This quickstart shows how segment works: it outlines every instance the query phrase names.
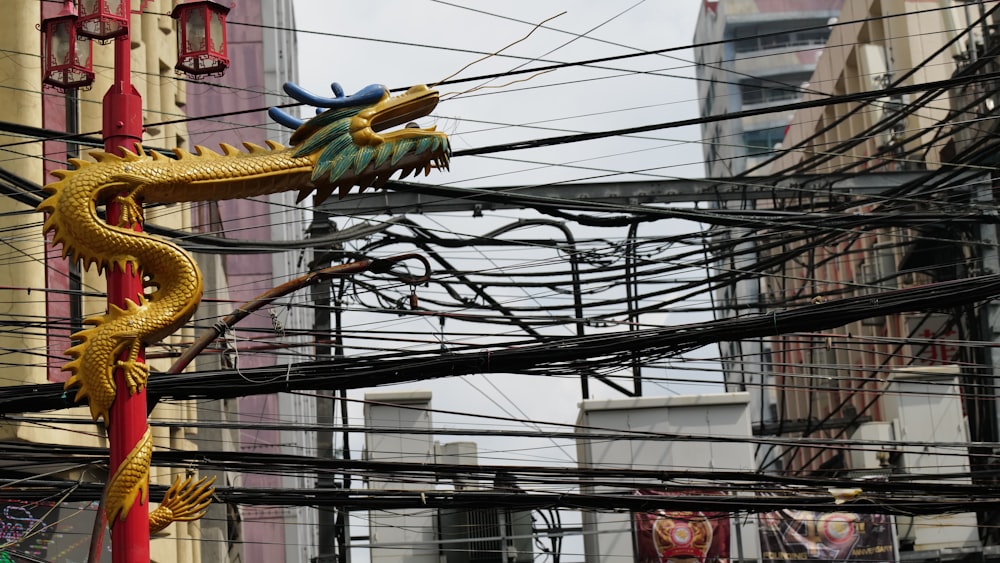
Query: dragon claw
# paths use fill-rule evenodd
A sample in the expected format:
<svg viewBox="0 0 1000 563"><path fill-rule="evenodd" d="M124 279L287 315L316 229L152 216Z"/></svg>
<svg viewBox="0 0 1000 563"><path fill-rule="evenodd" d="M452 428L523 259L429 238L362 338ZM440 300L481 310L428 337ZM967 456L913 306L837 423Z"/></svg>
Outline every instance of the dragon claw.
<svg viewBox="0 0 1000 563"><path fill-rule="evenodd" d="M268 150L248 143L246 153L222 143L223 155L196 147L197 156L178 148L173 160L155 151L148 155L138 144L134 150L92 152L95 162L71 159L74 170L53 173L59 179L43 188L48 195L35 209L48 214L42 229L75 261L104 270L129 271L141 278L144 290L125 295L124 302L109 303L106 313L86 320L91 327L77 332L68 354L73 358L62 368L72 373L66 387L77 388L76 400L88 399L92 416L112 427L119 424L108 412L124 386L132 396L147 387L150 371L143 359L142 346L164 340L184 325L195 313L203 291L203 278L196 261L175 241L164 241L134 228L144 220L143 202L166 204L239 198L300 189L300 202L308 190L316 189L317 201L339 189L342 198L354 185L363 188L384 185L396 170L413 172L447 165L451 153L446 135L431 128L395 128L430 114L438 103L438 91L418 85L393 98L386 87L375 84L348 95L338 83L331 86L332 97L314 95L291 83L284 88L293 99L327 110L304 122L277 109L272 112L280 123L297 127L287 149L271 142ZM153 441L148 425L144 435L115 470L107 486L105 514L110 522L125 518L137 499L146 503ZM204 515L213 494L212 481L190 479L177 481L156 513L158 522L194 520ZM113 225L106 223L96 211L102 205L108 206Z"/></svg>
<svg viewBox="0 0 1000 563"><path fill-rule="evenodd" d="M125 194L121 194L114 197L112 201L120 206L120 213L117 226L124 228L130 227L133 225L142 223L143 219L143 213L142 206L129 195Z"/></svg>
<svg viewBox="0 0 1000 563"><path fill-rule="evenodd" d="M115 365L123 370L126 384L128 388L129 393L133 395L145 387L148 380L149 372L149 368L146 364L129 360L117 361Z"/></svg>
<svg viewBox="0 0 1000 563"><path fill-rule="evenodd" d="M150 514L150 533L156 533L164 529L171 523L177 521L191 521L199 519L204 516L215 490L212 486L215 480L214 476L210 478L202 478L195 482L191 476L183 480L178 476L168 490L160 506Z"/></svg>

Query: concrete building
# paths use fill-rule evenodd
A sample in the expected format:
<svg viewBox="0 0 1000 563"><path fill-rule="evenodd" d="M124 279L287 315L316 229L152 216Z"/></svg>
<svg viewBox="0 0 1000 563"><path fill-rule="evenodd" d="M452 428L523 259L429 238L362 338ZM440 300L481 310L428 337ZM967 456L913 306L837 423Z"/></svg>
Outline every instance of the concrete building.
<svg viewBox="0 0 1000 563"><path fill-rule="evenodd" d="M532 519L529 511L498 508L465 509L461 508L409 508L387 511L369 511L370 561L380 563L532 563L536 556L532 540ZM374 431L366 434L363 457L365 461L413 464L444 464L474 467L478 464L477 443L468 441L441 443L434 439L431 407L432 395L429 391L366 392L364 412L365 427ZM467 478L453 477L435 485L416 480L409 482L388 475L386 479L372 478L367 480L368 489L376 491L472 490L505 490L503 483L476 482Z"/></svg>
<svg viewBox="0 0 1000 563"><path fill-rule="evenodd" d="M750 436L749 396L745 392L707 395L581 401L576 442L578 466L582 470L729 471L752 473L755 464ZM535 518L530 510L488 507L482 508L409 508L369 512L370 560L379 563L415 562L438 563L530 563L541 555L535 547L551 536L548 521ZM502 493L521 490L512 474L505 481L495 466L478 471L477 443L464 441L443 443L434 440L430 391L385 391L365 393L364 421L366 433L363 461L450 468L466 466L469 474L497 472L493 482L471 480L446 471L434 482L376 473L365 482L372 491L436 492L481 490ZM636 515L630 512L582 510L584 561L637 561L636 538L631 521ZM727 514L718 517L717 544L726 546L729 555L754 560L759 558L756 518L745 513L737 517ZM581 487L581 495L630 496L663 486L664 480L635 478L620 486L604 484ZM679 435L696 437L680 441L657 440L651 437ZM523 485L530 490L545 491L545 485ZM573 536L569 528L558 527L560 535ZM569 557L581 548L575 546L560 556ZM608 434L622 433L622 440L607 439ZM684 479L669 479L670 485L678 486ZM594 431L601 437L588 436Z"/></svg>
<svg viewBox="0 0 1000 563"><path fill-rule="evenodd" d="M139 7L135 1L131 29L133 82L143 100L144 145L152 147L192 149L196 145L284 140L282 128L269 124L263 108L284 102L280 84L297 79L292 0L249 0L238 3L230 14L229 51L232 66L225 77L195 83L175 75L176 49L175 22L169 15L174 3L162 0ZM7 350L0 372L4 384L20 385L64 381L68 374L60 370L72 331L79 329L83 318L105 311L103 293L106 282L94 271L82 273L42 244L40 218L26 206L2 198L0 216L11 253L0 267L0 292L8 306L3 313L2 349ZM8 55L0 63L0 80L8 103L0 105L0 122L91 134L101 130L101 98L111 82L113 47L94 44L95 85L73 96L40 87L40 18L53 15L63 6L56 2L19 2L12 4L0 26L0 46ZM166 535L154 539L151 549L159 563L174 561L307 562L317 555L316 510L307 508L234 511L217 504L201 522L174 524ZM299 252L245 256L199 255L205 276L207 296L188 330L179 333L163 346L149 347L148 356L153 370L165 370L170 364L169 344L183 342L258 293L302 273ZM273 196L281 212L262 202L162 206L147 210L146 221L163 227L258 240L302 239L308 223L288 195ZM316 420L313 400L272 396L211 403L158 405L152 416L172 421L275 422L281 417L307 424ZM302 433L154 427L156 447L183 450L233 448L248 451L316 455L315 437ZM10 146L0 164L7 171L39 184L54 180L49 174L91 147L57 142L33 143L19 135L3 134L0 143ZM70 425L65 430L32 424L3 424L0 430L5 438L40 443L69 443L107 448L99 428ZM312 326L312 320L295 307L273 309L277 323L266 312L241 324L250 331L274 330L279 324L291 330ZM314 479L219 474L219 485L308 488L315 485ZM244 353L241 367L296 361L293 347L268 355ZM207 354L195 364L200 370L222 366L222 354ZM186 122L182 119L238 110L256 110L243 115ZM152 482L167 485L176 471L153 468ZM60 530L65 537L89 536L88 524ZM241 339L245 347L277 341L278 337ZM90 420L86 407L71 411L71 415ZM103 479L103 475L89 474L82 478Z"/></svg>
<svg viewBox="0 0 1000 563"><path fill-rule="evenodd" d="M844 332L870 341L863 353L856 347L827 343L818 337L807 343L797 336L772 338L773 369L782 407L780 420L822 419L835 410L860 413L874 420L883 420L879 381L892 369L910 366L940 366L959 360L957 347L933 340L956 339L962 326L944 312L870 318L845 327ZM853 2L845 5L840 24L834 30L810 84L816 92L807 93L805 100L885 89L888 84L918 84L944 80L957 70L955 55L961 44L943 49L959 28L964 28L965 6L958 2L950 10L935 10L939 2ZM770 165L773 172L807 164L818 173L938 169L946 143L932 141L940 135L935 124L947 115L949 102L944 92L937 102L928 102L917 112L900 111L912 98L888 95L860 108L855 104L832 104L796 112L783 143L786 151ZM971 250L944 241L959 238L942 224L933 231L906 228L869 229L842 243L812 248L810 262L785 263L767 273L764 285L765 300L793 307L818 299L864 294L965 276L955 258L974 259ZM795 456L785 456L785 469L804 469L825 463L840 464L833 452L800 450ZM900 157L910 146L927 145L921 156ZM900 350L892 340L910 338L916 342ZM843 394L836 391L843 386L858 387L860 392ZM840 143L853 139L860 141L843 150ZM819 435L837 435L841 430L829 429ZM798 244L813 245L815 241L805 240ZM827 200L815 202L819 209Z"/></svg>
<svg viewBox="0 0 1000 563"><path fill-rule="evenodd" d="M829 23L837 19L843 0L800 0L785 2L758 0L705 0L694 35L697 83L701 117L718 117L790 103L802 99L830 32ZM775 147L782 139L790 116L783 113L765 113L760 115L724 119L702 124L702 135L706 177L718 179L724 186L737 176L762 174L760 166L772 155ZM712 275L728 277L731 281L716 291L715 302L717 319L760 313L761 293L759 278L753 271L758 260L752 231L743 227L720 230L712 241L726 246L728 253L717 255ZM766 386L769 345L760 338L740 341L720 343L720 355L728 391L749 391L754 422L768 422L775 418L775 397ZM732 206L738 203L714 202L720 206Z"/></svg>
<svg viewBox="0 0 1000 563"><path fill-rule="evenodd" d="M841 450L804 444L775 447L761 457L762 469L794 474L871 476L887 473L934 474L971 467L986 462L968 449L932 445L995 440L996 424L995 403L967 394L992 367L982 351L957 342L992 340L991 310L965 310L873 317L827 332L769 337L765 384L776 392L773 424L765 424L766 432L817 439L853 439L874 441L868 448ZM962 121L945 119L962 98L947 89L903 96L891 88L938 82L960 75L985 51L983 33L961 35L982 12L975 2L875 1L845 2L801 99L807 102L832 97L888 90L868 103L825 104L784 115L788 123L778 151L761 173L863 174L868 171L933 171L957 157L980 131L961 128ZM868 226L831 241L805 232L800 235L758 233L762 243L787 240L752 260L753 265L773 256L790 256L761 272L761 303L769 309L793 308L817 302L960 278L997 269L992 245L976 245L975 240L996 241L980 227L959 227L944 221L928 226L888 228ZM829 210L834 202L860 216L877 209L906 214L935 208L934 201L974 206L990 182L982 173L956 177L947 196L914 193L894 201L852 203L848 198L815 193L770 203L776 208L808 213ZM933 550L953 550L963 556L981 549L975 513L896 522L903 558L920 559ZM924 448L889 445L898 440L924 443ZM966 88L965 100L983 83ZM919 110L907 107L920 97ZM996 516L983 515L982 526Z"/></svg>
<svg viewBox="0 0 1000 563"><path fill-rule="evenodd" d="M615 470L622 469L696 471L700 469L719 471L753 472L755 464L751 442L737 439L752 437L748 393L719 394L581 401L577 423L584 435L592 429L632 436L636 434L728 437L736 440L729 443L693 440L671 441L633 439L623 440L593 439L583 436L577 440L577 455L580 468ZM583 511L584 543L587 563L639 560L637 527L632 521L635 513ZM727 538L724 558L756 560L760 556L756 518L747 514L727 514L713 535ZM646 494L641 482L625 488L605 485L581 487L583 494L617 495ZM652 489L663 485L664 480L657 479L647 485ZM683 486L683 479L670 479L671 486Z"/></svg>
<svg viewBox="0 0 1000 563"><path fill-rule="evenodd" d="M774 2L763 0L737 0L711 1L705 0L694 35L698 97L701 101L700 113L701 117L712 117L784 104L798 100L809 90L808 83L830 32L828 24L838 16L843 0L799 0L788 2ZM783 114L766 114L749 117L728 119L702 125L706 178L727 178L753 171L783 139L789 116Z"/></svg>

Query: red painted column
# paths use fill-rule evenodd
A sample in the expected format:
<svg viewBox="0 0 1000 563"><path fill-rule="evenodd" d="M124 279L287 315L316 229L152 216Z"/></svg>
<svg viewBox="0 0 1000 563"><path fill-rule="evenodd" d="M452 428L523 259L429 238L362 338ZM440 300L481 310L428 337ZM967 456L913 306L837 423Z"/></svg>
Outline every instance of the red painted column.
<svg viewBox="0 0 1000 563"><path fill-rule="evenodd" d="M142 104L140 95L131 82L131 48L130 33L114 39L115 59L113 84L103 98L103 136L106 151L121 155L120 146L133 150L135 143L140 142L142 134ZM143 436L147 427L145 390L129 396L122 369L117 369L115 375L117 395L111 409L108 430L110 450L110 467L109 476L113 474ZM148 499L139 497L124 520L119 519L111 524L113 563L141 563L150 561L148 522ZM107 272L108 303L124 308L126 298L137 302L142 291L141 272L122 271L116 267ZM117 224L121 211L120 205L108 202L106 219L109 224ZM131 14L129 0L123 0L125 14ZM141 223L133 227L137 232L142 230ZM144 361L144 351L139 356L139 362Z"/></svg>

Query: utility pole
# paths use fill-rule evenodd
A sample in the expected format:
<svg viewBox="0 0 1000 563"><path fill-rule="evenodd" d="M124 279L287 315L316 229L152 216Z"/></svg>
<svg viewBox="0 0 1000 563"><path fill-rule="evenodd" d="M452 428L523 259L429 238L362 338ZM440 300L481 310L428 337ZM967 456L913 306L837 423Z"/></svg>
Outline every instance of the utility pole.
<svg viewBox="0 0 1000 563"><path fill-rule="evenodd" d="M350 535L346 533L347 522L339 509L320 507L318 515L318 555L314 563L349 563L349 549L346 542ZM328 278L312 286L312 299L314 306L313 332L316 340L314 351L317 360L328 360L333 357L331 314L332 283ZM334 432L336 404L335 391L330 390L317 398L316 413L317 423L321 429L317 433L317 456L326 459L335 459ZM337 230L329 214L316 210L309 228L310 238L317 239L331 234ZM339 246L333 249L317 245L313 249L314 255L310 267L311 272L331 267L335 259L340 260ZM324 472L317 477L317 489L337 488L335 475Z"/></svg>

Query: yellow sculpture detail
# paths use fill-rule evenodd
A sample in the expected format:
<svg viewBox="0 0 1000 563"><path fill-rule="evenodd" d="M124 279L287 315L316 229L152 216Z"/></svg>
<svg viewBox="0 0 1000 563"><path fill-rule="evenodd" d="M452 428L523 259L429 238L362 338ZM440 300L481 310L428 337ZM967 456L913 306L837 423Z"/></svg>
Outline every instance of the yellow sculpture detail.
<svg viewBox="0 0 1000 563"><path fill-rule="evenodd" d="M203 289L202 276L193 258L176 244L130 228L142 220L142 204L236 199L298 189L300 201L315 189L318 202L338 188L341 198L353 187L383 186L394 172L401 170L403 178L417 169L428 173L432 167L447 168L451 151L445 133L410 126L390 133L383 131L429 114L437 105L438 92L419 85L394 98L382 86L371 86L350 97L335 86L336 98L320 99L329 109L300 125L292 136L290 149L268 141L268 148L245 143L246 153L224 143L222 154L196 146L197 156L177 148L175 160L154 151L147 155L138 145L122 157L99 151L91 153L96 163L71 158L74 169L54 173L60 180L44 187L49 196L36 209L49 214L44 224L44 232L53 232L53 244L61 244L63 256L103 271L115 267L142 273L147 292L123 308L111 305L106 314L86 319L87 327L72 336L79 342L66 352L72 359L62 367L71 374L65 388L77 388L76 401L87 398L93 419L103 418L110 427L109 410L117 393L114 371L122 368L130 395L145 387L150 369L137 359L141 347L161 341L184 325L198 307ZM109 523L125 518L137 495L146 500L152 443L149 430L107 484L105 509ZM212 494L211 481L189 479L173 484L160 508L150 514L151 531L159 531L175 520L194 520L202 516ZM107 225L98 214L97 207L114 197L123 207L120 225ZM117 359L127 350L127 360Z"/></svg>

